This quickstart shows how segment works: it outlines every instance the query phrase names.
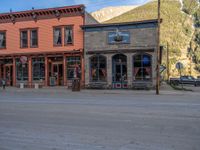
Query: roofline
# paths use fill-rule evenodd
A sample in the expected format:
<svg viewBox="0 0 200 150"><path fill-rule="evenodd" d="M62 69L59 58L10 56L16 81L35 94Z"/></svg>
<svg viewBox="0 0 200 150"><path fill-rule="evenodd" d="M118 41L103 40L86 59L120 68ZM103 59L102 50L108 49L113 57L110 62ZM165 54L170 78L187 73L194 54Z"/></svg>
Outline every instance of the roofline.
<svg viewBox="0 0 200 150"><path fill-rule="evenodd" d="M10 12L4 13L0 13L0 16L9 15L11 15L12 13L12 15L25 13L29 13L34 11L35 12L47 11L51 11L63 9L67 9L81 7L85 8L85 5L83 4L79 4L81 5L73 5L69 6L55 7L50 8L38 9L34 9L22 11Z"/></svg>
<svg viewBox="0 0 200 150"><path fill-rule="evenodd" d="M116 26L131 25L143 24L150 23L158 23L158 19L152 19L150 20L143 20L139 21L127 22L114 23L110 23L98 24L82 25L81 27L82 29L91 28L106 27L112 26ZM161 22L162 24L162 20L161 18Z"/></svg>

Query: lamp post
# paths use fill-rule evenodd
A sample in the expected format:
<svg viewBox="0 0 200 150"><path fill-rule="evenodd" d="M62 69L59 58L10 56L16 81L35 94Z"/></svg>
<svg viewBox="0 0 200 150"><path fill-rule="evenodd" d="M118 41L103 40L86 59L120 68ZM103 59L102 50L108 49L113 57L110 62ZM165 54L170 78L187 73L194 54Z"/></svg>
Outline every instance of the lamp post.
<svg viewBox="0 0 200 150"><path fill-rule="evenodd" d="M160 0L158 0L158 21L157 36L157 65L156 70L157 68L156 73L156 94L159 95L160 83L160 69L159 71L160 65L160 24L161 20L160 15Z"/></svg>

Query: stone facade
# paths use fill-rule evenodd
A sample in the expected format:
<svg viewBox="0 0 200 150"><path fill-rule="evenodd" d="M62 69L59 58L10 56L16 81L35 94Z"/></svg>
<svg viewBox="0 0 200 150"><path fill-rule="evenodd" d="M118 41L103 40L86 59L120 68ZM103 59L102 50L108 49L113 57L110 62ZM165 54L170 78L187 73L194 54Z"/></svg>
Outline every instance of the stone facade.
<svg viewBox="0 0 200 150"><path fill-rule="evenodd" d="M125 87L119 84L119 88L124 88L145 87L155 87L156 81L156 59L157 53L156 49L157 39L157 20L150 20L146 21L136 22L113 24L106 24L86 25L82 27L85 32L84 35L84 43L85 77L85 85L90 88L94 87L105 88L117 88L114 84L115 76L114 72L116 73L115 69L116 65L114 67L114 55L119 54L125 56L126 60L125 67L118 62L119 66L116 66L119 68L117 73L123 72L127 72L126 75L126 83ZM151 60L151 72L146 66L146 70L150 73L151 78L147 80L145 78L143 79L136 80L134 76L133 56L141 55L141 57L144 55L150 56ZM90 60L92 56L100 55L106 58L106 81L91 81L91 64ZM110 32L122 33L125 32L129 33L129 42L125 43L118 42L110 44L108 36ZM121 70L119 69L121 65Z"/></svg>

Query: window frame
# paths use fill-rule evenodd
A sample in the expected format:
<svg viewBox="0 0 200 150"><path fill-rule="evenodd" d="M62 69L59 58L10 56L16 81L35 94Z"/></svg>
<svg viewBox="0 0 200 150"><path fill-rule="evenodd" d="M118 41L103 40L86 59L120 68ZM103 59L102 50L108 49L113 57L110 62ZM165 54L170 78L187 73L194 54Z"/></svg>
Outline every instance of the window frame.
<svg viewBox="0 0 200 150"><path fill-rule="evenodd" d="M29 46L29 29L20 29L20 48L23 49L30 47ZM27 46L25 47L22 46L22 32L23 32L26 31L27 33Z"/></svg>
<svg viewBox="0 0 200 150"><path fill-rule="evenodd" d="M67 63L71 63L70 62L74 64L76 64L73 62L78 62L79 60L79 64L77 65L81 65L79 66L80 72L80 73L79 75L78 73L79 77L77 77L81 79L82 76L80 75L82 74L81 69L82 62L81 61L81 57L79 56L67 56L66 59L66 68L67 66L66 71L66 79L69 80L73 80L74 78L75 77L70 77L70 79L68 75L69 71L70 70L75 69L71 67L70 69L69 65L71 65ZM77 59L74 59L75 58Z"/></svg>
<svg viewBox="0 0 200 150"><path fill-rule="evenodd" d="M65 46L74 45L74 26L72 25L67 25L62 27L64 27L64 44ZM71 34L72 38L72 43L67 43L66 40L66 28L71 28L72 32L72 36Z"/></svg>
<svg viewBox="0 0 200 150"><path fill-rule="evenodd" d="M54 26L53 29L53 46L55 47L59 47L63 46L63 27L61 26ZM61 32L61 44L56 44L54 43L55 39L55 30L56 28L60 28Z"/></svg>
<svg viewBox="0 0 200 150"><path fill-rule="evenodd" d="M45 58L43 57L33 57L32 60L32 80L35 81L39 81L43 80L44 82L45 78L45 66L46 68L45 63ZM39 64L40 72L38 76L40 77L37 79L34 78L34 64L38 64L37 65ZM42 63L44 66L44 76L42 76L41 69L42 68L41 65Z"/></svg>
<svg viewBox="0 0 200 150"><path fill-rule="evenodd" d="M4 47L0 47L0 50L8 48L7 47L7 38L6 33L7 35L6 31L7 32L6 30L0 30L0 33L3 33L5 37L5 46Z"/></svg>
<svg viewBox="0 0 200 150"><path fill-rule="evenodd" d="M39 36L38 32L39 34L38 28L31 28L33 29L29 29L30 34L29 32L30 36L30 48L38 48L39 46ZM36 31L37 33L37 40L36 38L37 42L37 45L33 46L32 43L32 31Z"/></svg>
<svg viewBox="0 0 200 150"><path fill-rule="evenodd" d="M107 82L107 57L106 56L97 54L98 55L94 55L89 58L89 76L90 82L94 83L97 82ZM95 80L94 79L92 76L92 60L93 58L97 58L97 62L98 76L97 78L99 79ZM105 59L105 63L104 66L105 64L105 69L106 73L105 80L100 80L100 74L99 76L100 72L99 74L101 68L100 67L100 63L102 63L102 61L100 61L100 57L104 59Z"/></svg>
<svg viewBox="0 0 200 150"><path fill-rule="evenodd" d="M19 81L25 82L29 80L29 74L28 67L29 63L28 60L25 64L24 63L25 67L22 66L24 65L20 62L20 58L16 58L16 80ZM19 77L21 78L18 78L19 73L17 72L19 72L17 68L18 68L19 65L22 72L20 73L24 76ZM24 77L25 69L26 66L27 71L26 69L27 73L27 78L25 75ZM17 79L21 79L19 80Z"/></svg>
<svg viewBox="0 0 200 150"><path fill-rule="evenodd" d="M132 56L132 74L133 82L138 82L136 81L145 82L152 82L153 78L153 69L152 71L153 63L153 55L146 53L138 53ZM142 56L146 56L145 55L149 57L150 57L150 70L151 68L150 73L150 77L149 79L145 79L144 77L144 73L141 74L143 74L142 79L136 79L135 74L135 70L134 72L135 64L134 66L135 61L134 60L136 59L133 59L137 56L140 56L140 65L142 66L138 67L138 68L142 69L140 68L145 68L143 64L142 58L144 57Z"/></svg>

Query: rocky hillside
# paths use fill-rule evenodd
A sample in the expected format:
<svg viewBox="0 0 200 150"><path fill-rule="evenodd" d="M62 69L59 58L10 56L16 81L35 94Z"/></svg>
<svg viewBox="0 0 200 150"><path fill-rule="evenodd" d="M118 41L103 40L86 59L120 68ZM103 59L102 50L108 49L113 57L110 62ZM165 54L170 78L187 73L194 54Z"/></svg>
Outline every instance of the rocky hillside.
<svg viewBox="0 0 200 150"><path fill-rule="evenodd" d="M183 71L184 74L191 74L195 76L199 75L200 67L198 71L197 67L200 62L200 54L199 54L198 59L195 53L200 53L199 48L200 40L200 34L198 34L197 26L199 26L200 22L200 10L197 14L198 6L197 0L175 0L171 1L161 0L161 16L163 20L161 27L161 43L164 47L163 65L166 63L166 49L167 43L169 44L170 58L171 76L177 76L178 72L175 68L175 63L179 61L183 63L185 67ZM151 19L157 18L157 1L152 1L144 5L136 8L130 11L107 21L104 23L124 22ZM193 46L193 52L195 47L197 49L191 56L188 52L191 46ZM198 36L199 38L195 38ZM192 60L190 59L192 56Z"/></svg>
<svg viewBox="0 0 200 150"><path fill-rule="evenodd" d="M137 7L138 6L118 6L114 7L107 7L99 10L92 13L91 14L97 21L102 22L109 20L120 15L133 9Z"/></svg>

